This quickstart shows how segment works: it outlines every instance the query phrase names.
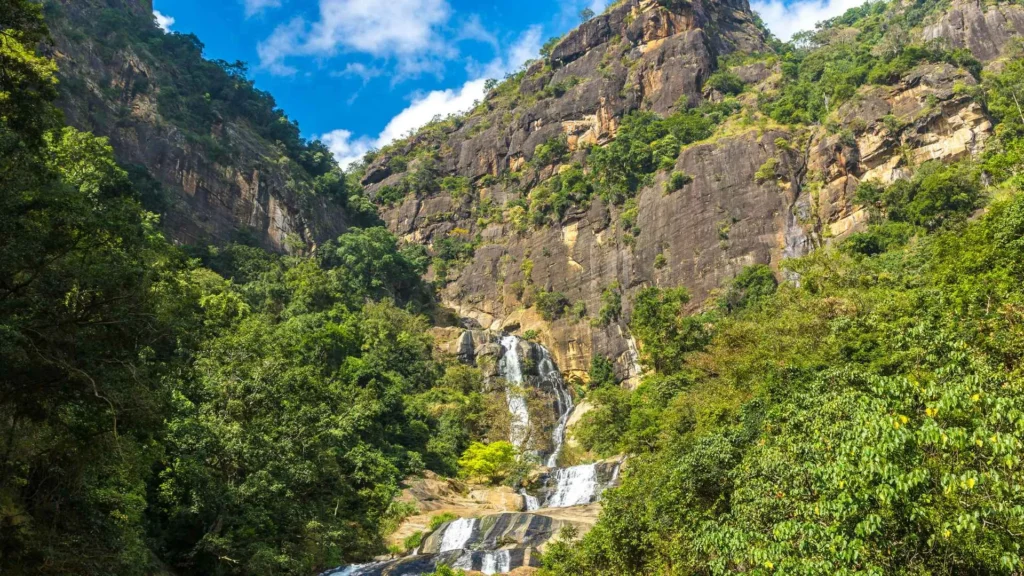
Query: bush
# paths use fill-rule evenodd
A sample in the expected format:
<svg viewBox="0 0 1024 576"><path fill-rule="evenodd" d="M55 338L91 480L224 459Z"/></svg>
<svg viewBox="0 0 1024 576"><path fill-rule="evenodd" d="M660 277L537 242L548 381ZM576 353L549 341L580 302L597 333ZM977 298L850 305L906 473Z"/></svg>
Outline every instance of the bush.
<svg viewBox="0 0 1024 576"><path fill-rule="evenodd" d="M776 292L778 285L774 272L767 265L754 265L746 268L735 278L730 283L726 292L720 300L720 304L726 312L732 312L744 309L765 300Z"/></svg>
<svg viewBox="0 0 1024 576"><path fill-rule="evenodd" d="M566 296L560 292L556 292L540 291L536 298L536 306L542 318L546 321L553 321L561 318L566 312L570 308L571 304Z"/></svg>
<svg viewBox="0 0 1024 576"><path fill-rule="evenodd" d="M593 324L599 327L605 327L618 320L621 314L622 303L618 284L616 282L603 290L601 298L602 306Z"/></svg>
<svg viewBox="0 0 1024 576"><path fill-rule="evenodd" d="M693 177L686 173L681 171L676 171L671 173L670 177L666 182L666 193L671 193L679 190L688 184L693 183Z"/></svg>
<svg viewBox="0 0 1024 576"><path fill-rule="evenodd" d="M745 84L741 78L735 74L729 71L719 71L711 75L705 83L705 87L719 92L728 96L737 95L741 93L744 89Z"/></svg>
<svg viewBox="0 0 1024 576"><path fill-rule="evenodd" d="M513 472L516 465L517 451L510 442L501 441L488 444L473 442L459 460L460 477L476 481L484 481L493 484L498 484Z"/></svg>

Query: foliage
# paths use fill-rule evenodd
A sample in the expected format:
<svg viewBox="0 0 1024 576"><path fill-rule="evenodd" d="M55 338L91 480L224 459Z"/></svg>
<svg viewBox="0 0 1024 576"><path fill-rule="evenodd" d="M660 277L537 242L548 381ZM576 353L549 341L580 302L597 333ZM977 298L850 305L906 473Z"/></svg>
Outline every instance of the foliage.
<svg viewBox="0 0 1024 576"><path fill-rule="evenodd" d="M977 172L962 164L943 165L937 162L923 164L911 179L899 180L884 188L872 182L862 184L856 192L855 201L873 208L882 216L894 222L901 222L934 230L942 226L962 222L978 205L981 199L981 187Z"/></svg>
<svg viewBox="0 0 1024 576"><path fill-rule="evenodd" d="M517 454L514 446L510 442L501 441L488 444L472 443L459 460L460 476L464 478L487 481L493 484L499 483L512 472L515 466Z"/></svg>
<svg viewBox="0 0 1024 576"><path fill-rule="evenodd" d="M693 177L682 171L673 171L666 182L666 187L665 189L666 193L670 193L678 191L688 184L693 183Z"/></svg>
<svg viewBox="0 0 1024 576"><path fill-rule="evenodd" d="M443 525L454 520L458 519L458 516L452 513L444 513L431 517L428 529L432 532L438 530Z"/></svg>
<svg viewBox="0 0 1024 576"><path fill-rule="evenodd" d="M618 379L616 375L614 363L606 356L595 354L592 358L588 375L589 379L589 386L592 388L599 388L610 385L614 385L618 383Z"/></svg>
<svg viewBox="0 0 1024 576"><path fill-rule="evenodd" d="M728 96L734 96L740 94L744 89L744 83L742 79L734 73L727 70L721 70L711 75L705 83L705 88L714 90Z"/></svg>
<svg viewBox="0 0 1024 576"><path fill-rule="evenodd" d="M663 289L652 287L640 290L635 299L630 331L643 343L643 356L649 365L659 371L673 371L680 368L685 353L700 349L708 338L700 319L687 315L685 307L690 298L685 288Z"/></svg>
<svg viewBox="0 0 1024 576"><path fill-rule="evenodd" d="M622 308L620 286L616 283L605 288L602 293L601 298L601 307L598 314L598 317L594 319L594 326L605 327L618 320L621 314Z"/></svg>
<svg viewBox="0 0 1024 576"><path fill-rule="evenodd" d="M535 302L538 311L543 319L549 322L559 319L566 314L572 304L563 293L557 292L541 291L537 294Z"/></svg>
<svg viewBox="0 0 1024 576"><path fill-rule="evenodd" d="M632 453L622 487L606 493L601 520L587 536L550 547L543 574L729 574L734 573L1017 574L1024 568L1019 535L1024 528L1024 463L1018 455L1024 441L1021 366L1024 354L1020 307L1024 297L1024 195L1017 193L994 202L978 220L931 228L889 219L835 249L824 249L786 266L801 281L775 287L769 270L752 268L742 274L723 297L726 315L704 317L712 334L703 346L680 346L681 362L658 362L635 393L606 387L587 395L596 408L584 416L576 435L584 446L601 454ZM649 333L669 333L680 324L680 306L686 300L653 289L639 295L632 327L667 326ZM953 174L929 169L909 182L916 187L933 177L956 188L962 181ZM733 305L746 289L758 304ZM953 166L969 181L971 171ZM643 337L645 355L653 355Z"/></svg>
<svg viewBox="0 0 1024 576"><path fill-rule="evenodd" d="M814 31L798 33L792 42L778 46L784 83L778 92L759 94L760 109L777 122L791 124L813 124L825 121L828 115L854 96L860 86L869 83L888 84L896 81L916 65L923 63L947 63L967 70L977 77L982 67L966 50L947 50L936 43L924 45L911 43L910 31L921 24L927 15L943 4L927 0L918 0L901 6L879 1L849 10L842 16L820 23Z"/></svg>
<svg viewBox="0 0 1024 576"><path fill-rule="evenodd" d="M592 148L587 159L588 167L592 170L596 191L606 203L620 204L633 197L640 188L649 184L652 176L658 169L674 165L681 147L711 136L716 125L734 111L735 103L727 102L720 104L706 104L698 108L679 111L666 118L661 118L650 112L634 112L624 117L613 142L605 146Z"/></svg>
<svg viewBox="0 0 1024 576"><path fill-rule="evenodd" d="M744 309L763 301L775 293L778 285L774 272L767 265L754 265L746 268L730 283L725 293L719 301L720 306L727 312L732 312Z"/></svg>
<svg viewBox="0 0 1024 576"><path fill-rule="evenodd" d="M0 104L0 189L0 418L4 425L0 485L0 571L29 574L145 574L166 571L214 574L308 574L384 552L383 537L406 511L392 503L402 477L428 469L454 475L460 454L488 432L479 370L441 366L435 359L423 312L431 312L432 297L419 278L425 268L423 251L399 248L396 238L382 228L356 229L320 247L315 258L276 256L246 245L175 248L158 233L156 218L139 204L159 199L159 187L140 170L122 171L106 141L59 125L52 103L53 65L29 50L45 37L35 4L1 0L0 56L5 66ZM314 158L300 158L328 190L337 172ZM206 81L206 69L198 65L195 81ZM178 45L156 40L154 46L170 49ZM297 145L298 156L314 149Z"/></svg>

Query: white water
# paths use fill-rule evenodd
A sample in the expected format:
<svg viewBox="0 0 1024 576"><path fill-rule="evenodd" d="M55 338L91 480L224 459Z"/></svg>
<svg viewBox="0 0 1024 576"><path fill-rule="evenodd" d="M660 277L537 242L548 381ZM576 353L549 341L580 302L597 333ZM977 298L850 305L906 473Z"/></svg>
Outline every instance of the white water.
<svg viewBox="0 0 1024 576"><path fill-rule="evenodd" d="M547 350L542 348L544 356L539 366L540 376L550 382L555 393L559 418L554 429L552 438L553 444L553 451L546 462L547 466L553 468L557 466L557 461L563 447L566 433L567 423L574 409L574 405L572 397L565 385L561 374L554 364Z"/></svg>
<svg viewBox="0 0 1024 576"><path fill-rule="evenodd" d="M540 506L540 503L537 497L530 495L525 489L521 489L520 494L524 497L526 506L526 510L527 512L539 510Z"/></svg>
<svg viewBox="0 0 1024 576"><path fill-rule="evenodd" d="M502 574L511 571L511 554L509 550L500 550L495 552L487 552L483 559L481 570L485 575Z"/></svg>
<svg viewBox="0 0 1024 576"><path fill-rule="evenodd" d="M520 340L517 336L507 335L500 340L501 345L505 351L499 363L499 373L510 385L506 386L506 399L511 417L510 436L510 442L519 449L523 448L528 436L530 419L526 399L521 389L524 382L521 363L519 356L519 346Z"/></svg>
<svg viewBox="0 0 1024 576"><path fill-rule="evenodd" d="M643 373L643 369L640 363L640 353L635 338L630 334L626 340L631 366L631 377L640 377Z"/></svg>
<svg viewBox="0 0 1024 576"><path fill-rule="evenodd" d="M454 550L463 549L472 536L477 523L477 519L465 518L461 518L450 523L443 534L439 552L444 552Z"/></svg>
<svg viewBox="0 0 1024 576"><path fill-rule="evenodd" d="M348 566L342 569L323 573L321 576L358 576L379 567L386 565L388 562L378 562L380 563L361 564Z"/></svg>
<svg viewBox="0 0 1024 576"><path fill-rule="evenodd" d="M548 499L546 506L551 508L568 507L589 504L594 498L598 489L596 465L590 464L557 470L555 476L557 484L556 490Z"/></svg>

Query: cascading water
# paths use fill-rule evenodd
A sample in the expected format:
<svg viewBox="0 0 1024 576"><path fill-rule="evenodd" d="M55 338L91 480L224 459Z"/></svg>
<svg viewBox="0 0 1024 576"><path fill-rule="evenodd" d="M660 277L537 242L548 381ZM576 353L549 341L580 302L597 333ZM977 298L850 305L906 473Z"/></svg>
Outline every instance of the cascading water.
<svg viewBox="0 0 1024 576"><path fill-rule="evenodd" d="M445 530L440 545L440 552L445 552L453 550L463 549L472 537L478 521L471 518L462 518L451 522Z"/></svg>
<svg viewBox="0 0 1024 576"><path fill-rule="evenodd" d="M556 367L547 350L542 348L543 356L539 366L540 375L545 381L550 382L556 397L556 405L559 417L553 432L553 450L546 463L547 466L552 468L557 466L557 461L563 447L566 433L567 423L574 409L573 399L566 386L560 372Z"/></svg>
<svg viewBox="0 0 1024 576"><path fill-rule="evenodd" d="M339 569L322 573L321 576L359 576L364 574L368 574L377 569L387 565L387 562L379 562L376 563L353 565Z"/></svg>
<svg viewBox="0 0 1024 576"><path fill-rule="evenodd" d="M499 364L499 373L510 385L506 387L506 401L511 415L510 442L518 448L522 449L529 433L529 413L525 396L521 389L524 381L521 362L519 356L519 346L520 340L517 336L507 335L501 338L500 344L505 349Z"/></svg>
<svg viewBox="0 0 1024 576"><path fill-rule="evenodd" d="M529 494L525 489L520 489L520 495L524 496L526 511L534 511L540 509L540 503L538 498L534 496Z"/></svg>
<svg viewBox="0 0 1024 576"><path fill-rule="evenodd" d="M546 503L546 507L554 508L567 507L589 504L595 499L598 489L598 482L596 465L591 464L556 470L556 487Z"/></svg>
<svg viewBox="0 0 1024 576"><path fill-rule="evenodd" d="M482 565L481 572L488 575L508 573L511 569L511 554L509 550L500 550L493 552L488 552L484 555Z"/></svg>

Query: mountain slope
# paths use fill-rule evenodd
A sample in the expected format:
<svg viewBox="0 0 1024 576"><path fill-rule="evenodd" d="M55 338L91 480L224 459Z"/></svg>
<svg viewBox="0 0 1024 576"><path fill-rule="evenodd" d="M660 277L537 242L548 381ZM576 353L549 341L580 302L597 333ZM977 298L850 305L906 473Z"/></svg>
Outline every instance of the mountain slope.
<svg viewBox="0 0 1024 576"><path fill-rule="evenodd" d="M887 57L844 39L857 31L838 25L814 42L816 66L858 65L851 77L818 78L801 86L786 87L805 55L775 54L745 3L630 1L621 2L556 43L543 58L497 87L482 104L465 117L440 122L370 158L362 179L394 234L429 247L436 256L432 274L444 302L470 323L489 329L537 330L564 370L583 376L596 355L613 359L620 378L639 377L636 345L628 335L632 299L646 286L686 286L696 309L748 265L766 264L777 270L781 262L863 227L867 214L853 203L853 192L862 180L893 181L910 164L930 159L949 160L981 152L993 125L966 88L978 84L977 72L941 54L917 56L897 70L883 70ZM934 9L916 8L899 17L902 44L941 32L922 32L922 19ZM816 117L786 117L794 96ZM820 86L834 86L836 93L821 93ZM874 66L879 79L866 81ZM627 121L628 135L616 139ZM554 299L554 313L543 308Z"/></svg>
<svg viewBox="0 0 1024 576"><path fill-rule="evenodd" d="M195 36L163 33L154 25L151 2L142 0L64 0L47 3L47 17L55 43L53 53L60 70L62 96L60 103L71 125L109 138L121 164L135 167L134 174L152 189L147 207L162 214L165 232L179 243L201 245L246 240L277 252L304 250L337 236L346 226L344 178L323 145L302 141L297 128L277 109L272 97L253 88L243 65L203 60L201 43Z"/></svg>

